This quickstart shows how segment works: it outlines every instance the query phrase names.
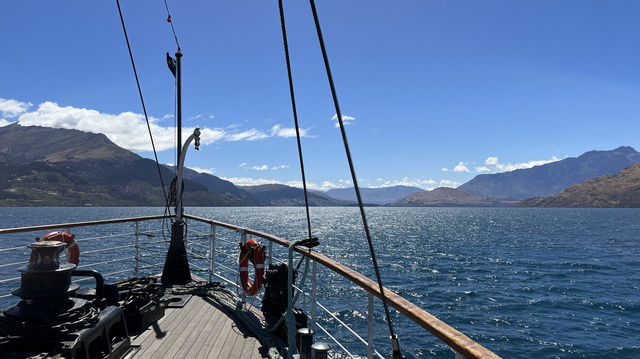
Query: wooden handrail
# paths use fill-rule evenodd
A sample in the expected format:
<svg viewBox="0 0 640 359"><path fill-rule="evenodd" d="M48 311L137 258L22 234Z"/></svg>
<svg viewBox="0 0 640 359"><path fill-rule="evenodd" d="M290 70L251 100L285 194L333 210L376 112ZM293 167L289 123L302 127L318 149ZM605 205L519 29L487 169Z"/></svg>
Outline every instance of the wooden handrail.
<svg viewBox="0 0 640 359"><path fill-rule="evenodd" d="M11 228L5 229L0 229L0 235L5 234L25 232L53 229L64 228L72 228L76 227L100 225L118 223L140 221L152 220L165 218L169 218L170 216L161 215L152 216L136 217L115 219L81 222L57 224L46 225L26 227Z"/></svg>
<svg viewBox="0 0 640 359"><path fill-rule="evenodd" d="M384 292L390 305L411 320L436 336L454 350L467 358L501 358L483 346L474 341L459 331L440 320L434 316L385 287ZM378 284L374 281L354 270L320 253L303 247L296 246L294 250L325 266L377 297L381 298ZM285 247L289 246L290 242L282 238L266 233L226 223L190 215L186 215L183 217L234 230L243 230L247 233L269 240Z"/></svg>

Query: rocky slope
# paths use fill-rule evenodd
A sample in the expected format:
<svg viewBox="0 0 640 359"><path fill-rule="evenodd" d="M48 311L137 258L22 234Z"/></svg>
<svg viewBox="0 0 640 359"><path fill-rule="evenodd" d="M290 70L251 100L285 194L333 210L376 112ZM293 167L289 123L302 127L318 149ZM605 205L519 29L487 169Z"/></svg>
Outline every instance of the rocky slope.
<svg viewBox="0 0 640 359"><path fill-rule="evenodd" d="M267 206L305 206L303 189L288 186L280 184L266 184L268 185L250 186L240 186L238 187L246 191L254 197L258 199L260 205ZM354 202L341 200L330 197L326 194L310 191L308 194L309 204L312 206L345 206L354 205Z"/></svg>
<svg viewBox="0 0 640 359"><path fill-rule="evenodd" d="M164 197L155 162L118 147L103 135L74 130L58 129L12 124L0 128L0 206L164 206ZM211 192L205 185L185 179L185 203L192 206L209 206L250 205L255 203L235 194ZM169 185L174 173L168 168L162 166L161 171L165 186Z"/></svg>
<svg viewBox="0 0 640 359"><path fill-rule="evenodd" d="M364 203L382 205L392 203L412 194L418 192L424 192L422 188L407 186L390 186L392 187L370 188L360 188L361 195ZM329 196L337 199L349 201L357 201L353 186L348 188L331 189L325 192Z"/></svg>
<svg viewBox="0 0 640 359"><path fill-rule="evenodd" d="M482 197L457 189L444 187L440 187L433 190L424 192L419 192L412 194L401 200L392 204L392 206L434 207L459 207L463 206L476 207L484 207L509 206L515 202L491 198Z"/></svg>
<svg viewBox="0 0 640 359"><path fill-rule="evenodd" d="M640 154L631 147L620 147L614 150L606 151L590 151L576 158L567 158L563 160L527 169L522 169L503 173L478 175L468 182L462 185L458 189L484 197L506 197L520 200L532 197L543 197L560 192L571 185L582 182L588 179L604 175L617 173L632 164L640 162Z"/></svg>
<svg viewBox="0 0 640 359"><path fill-rule="evenodd" d="M591 179L581 183L570 186L560 193L544 198L539 197L523 200L516 205L522 207L640 207L640 164L634 164L616 174L606 175Z"/></svg>

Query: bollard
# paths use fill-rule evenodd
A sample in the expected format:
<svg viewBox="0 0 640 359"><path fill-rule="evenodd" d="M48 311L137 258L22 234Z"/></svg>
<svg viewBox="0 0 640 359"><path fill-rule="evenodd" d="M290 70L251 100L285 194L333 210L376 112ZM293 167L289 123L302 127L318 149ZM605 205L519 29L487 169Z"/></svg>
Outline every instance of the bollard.
<svg viewBox="0 0 640 359"><path fill-rule="evenodd" d="M312 357L315 359L328 359L328 353L331 349L329 345L325 343L316 343L311 346L312 350Z"/></svg>
<svg viewBox="0 0 640 359"><path fill-rule="evenodd" d="M309 328L301 328L297 330L296 337L296 343L298 351L300 355L300 359L311 359L311 349L313 342L314 331Z"/></svg>

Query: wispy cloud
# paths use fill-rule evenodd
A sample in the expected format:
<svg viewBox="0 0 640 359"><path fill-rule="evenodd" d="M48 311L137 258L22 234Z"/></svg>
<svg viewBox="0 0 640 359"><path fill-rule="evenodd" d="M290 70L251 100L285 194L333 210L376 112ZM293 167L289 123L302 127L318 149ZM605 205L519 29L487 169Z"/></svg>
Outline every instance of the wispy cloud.
<svg viewBox="0 0 640 359"><path fill-rule="evenodd" d="M195 167L188 167L191 169L197 172L201 173L214 174L215 170L214 168L208 168L210 169Z"/></svg>
<svg viewBox="0 0 640 359"><path fill-rule="evenodd" d="M296 132L295 128L283 128L279 125L276 125L272 127L271 132L271 136L281 137L286 138L292 137L296 137ZM308 137L308 129L299 129L300 135L300 137Z"/></svg>
<svg viewBox="0 0 640 359"><path fill-rule="evenodd" d="M441 171L443 172L447 172L450 170L447 168L442 168Z"/></svg>
<svg viewBox="0 0 640 359"><path fill-rule="evenodd" d="M342 119L344 126L349 125L356 120L355 117L349 116L344 114L342 115ZM331 119L332 120L334 121L334 127L338 128L340 127L337 114L334 114Z"/></svg>
<svg viewBox="0 0 640 359"><path fill-rule="evenodd" d="M5 117L18 117L18 122L24 126L34 125L46 127L71 129L104 134L112 141L121 147L134 151L151 151L152 149L148 136L147 126L143 115L131 112L125 112L118 114L110 114L91 109L68 106L61 106L54 102L47 101L40 104L34 111L26 112L33 104L16 100L0 98L0 112ZM234 131L233 129L213 128L206 127L201 129L201 144L206 145L222 141L254 141L274 137L291 137L291 133L295 134L295 130L291 128L286 128L276 125L267 133L254 128L243 131ZM161 120L171 118L173 115L166 115L161 119L150 117L150 125L157 151L161 151L174 148L174 128L157 125ZM183 127L183 133L189 134L193 131L194 127ZM12 122L0 118L0 126L5 126ZM307 130L301 130L301 135L307 136ZM194 117L209 116L213 115L198 115Z"/></svg>
<svg viewBox="0 0 640 359"><path fill-rule="evenodd" d="M263 139L270 137L270 136L256 129L252 129L238 133L228 134L226 136L227 141L243 141L241 140L253 141Z"/></svg>
<svg viewBox="0 0 640 359"><path fill-rule="evenodd" d="M15 122L16 121L12 122L8 121L4 119L0 119L0 127L3 127Z"/></svg>
<svg viewBox="0 0 640 359"><path fill-rule="evenodd" d="M402 179L390 180L383 181L383 182L370 187L375 188L379 188L395 186L400 186L398 185L416 187L428 190L435 188L438 182L432 179L419 179L415 178L403 177Z"/></svg>
<svg viewBox="0 0 640 359"><path fill-rule="evenodd" d="M248 163L243 162L237 167L243 168L249 170L261 171L274 170L284 169L290 167L288 165L284 165L270 166L266 164L260 165L254 165L250 166L246 164Z"/></svg>
<svg viewBox="0 0 640 359"><path fill-rule="evenodd" d="M253 186L269 184L280 184L298 188L303 188L302 181L283 181L275 179L262 178L242 177L223 177L224 180L227 180L239 186ZM320 184L312 182L307 182L307 188L311 190L319 190L324 191L335 188L343 188L347 186L337 184L329 181L325 181ZM340 180L339 182L343 181L346 182L346 180Z"/></svg>

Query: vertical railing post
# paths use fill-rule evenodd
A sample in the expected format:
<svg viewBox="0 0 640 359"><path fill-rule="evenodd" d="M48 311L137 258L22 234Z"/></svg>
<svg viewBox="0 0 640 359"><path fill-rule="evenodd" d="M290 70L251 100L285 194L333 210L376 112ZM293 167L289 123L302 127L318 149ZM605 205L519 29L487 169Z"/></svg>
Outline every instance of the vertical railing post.
<svg viewBox="0 0 640 359"><path fill-rule="evenodd" d="M214 265L215 257L215 245L216 237L215 239L216 226L213 224L211 224L210 246L209 271L209 282L212 282L213 278Z"/></svg>
<svg viewBox="0 0 640 359"><path fill-rule="evenodd" d="M244 305L246 302L246 294L243 288L243 283L239 283L240 285L241 297L241 301L244 309ZM244 246L244 243L245 245L247 239L246 236L246 232L244 228L242 228L241 230L240 228L241 236L241 245ZM238 274L238 278L240 281L240 277Z"/></svg>
<svg viewBox="0 0 640 359"><path fill-rule="evenodd" d="M139 221L135 221L135 251L136 249L135 258L135 273L136 277L139 277Z"/></svg>
<svg viewBox="0 0 640 359"><path fill-rule="evenodd" d="M374 318L373 314L374 312L374 298L372 294L368 292L368 301L367 322L368 326L367 349L367 359L373 359L374 349Z"/></svg>
<svg viewBox="0 0 640 359"><path fill-rule="evenodd" d="M314 260L312 264L312 285L311 308L311 323L310 328L315 331L316 322L317 318L317 262Z"/></svg>
<svg viewBox="0 0 640 359"><path fill-rule="evenodd" d="M268 246L268 264L267 268L269 268L271 266L272 262L272 241L269 241Z"/></svg>

